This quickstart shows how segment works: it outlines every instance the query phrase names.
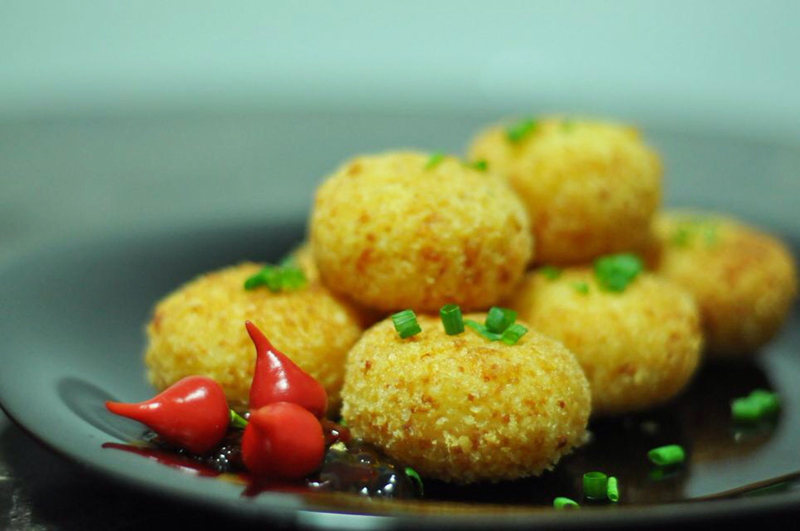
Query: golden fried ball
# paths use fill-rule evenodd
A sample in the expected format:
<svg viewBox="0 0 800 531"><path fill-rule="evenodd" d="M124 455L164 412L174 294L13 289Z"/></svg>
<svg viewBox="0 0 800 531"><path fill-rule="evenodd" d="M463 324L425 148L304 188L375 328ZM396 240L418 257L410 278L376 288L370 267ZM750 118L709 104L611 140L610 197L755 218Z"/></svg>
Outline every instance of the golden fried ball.
<svg viewBox="0 0 800 531"><path fill-rule="evenodd" d="M660 214L654 224L656 234L661 244L657 272L682 286L694 296L700 308L707 352L709 356L719 358L739 357L754 353L774 336L782 324L797 294L797 274L793 258L782 243L769 235L724 216L683 211Z"/></svg>
<svg viewBox="0 0 800 531"><path fill-rule="evenodd" d="M524 208L514 193L502 180L465 165L454 157L446 157L433 167L428 167L429 155L415 152L392 152L376 155L357 157L342 166L317 189L310 225L310 237L317 265L325 285L369 307L388 312L407 308L435 313L445 303L456 303L467 309L488 307L510 292L520 278L532 254L532 241Z"/></svg>
<svg viewBox="0 0 800 531"><path fill-rule="evenodd" d="M354 312L318 283L311 283L301 290L273 293L263 287L247 292L243 287L244 281L263 266L252 263L244 263L200 276L183 286L158 303L147 327L148 342L145 355L149 380L158 389L162 389L189 375L205 375L214 379L221 385L233 407L244 410L247 406L255 359L255 349L244 327L245 320L249 320L259 327L275 346L321 383L328 393L330 411L335 411L340 403L339 392L343 381L345 355L362 331Z"/></svg>
<svg viewBox="0 0 800 531"><path fill-rule="evenodd" d="M456 336L447 336L438 317L417 316L422 332L408 339L400 339L390 319L384 320L365 332L348 355L343 396L342 416L355 435L381 448L389 455L413 467L423 476L458 483L468 483L486 480L494 481L536 475L551 467L565 454L584 442L586 425L590 410L590 396L587 382L574 356L559 343L531 330L512 346L499 342L490 342L469 329ZM483 322L485 313L464 316Z"/></svg>
<svg viewBox="0 0 800 531"><path fill-rule="evenodd" d="M490 170L506 176L527 207L537 247L536 262L543 264L582 264L600 255L636 249L647 236L650 220L660 202L662 170L658 155L645 144L634 128L614 123L547 118L536 121L531 132L515 143L510 140L506 126L492 126L476 136L469 150L469 159L486 160Z"/></svg>
<svg viewBox="0 0 800 531"><path fill-rule="evenodd" d="M314 260L313 251L309 242L305 241L300 244L291 252L291 256L298 268L302 270L308 283L320 283L320 278L319 271Z"/></svg>
<svg viewBox="0 0 800 531"><path fill-rule="evenodd" d="M684 388L698 365L702 342L698 310L690 295L677 286L650 273L642 273L621 292L608 292L600 288L591 269L583 267L565 269L557 279L548 278L540 271L530 272L508 305L538 331L560 341L575 354L583 369L592 389L593 412L600 414L617 414L643 410L667 401Z"/></svg>

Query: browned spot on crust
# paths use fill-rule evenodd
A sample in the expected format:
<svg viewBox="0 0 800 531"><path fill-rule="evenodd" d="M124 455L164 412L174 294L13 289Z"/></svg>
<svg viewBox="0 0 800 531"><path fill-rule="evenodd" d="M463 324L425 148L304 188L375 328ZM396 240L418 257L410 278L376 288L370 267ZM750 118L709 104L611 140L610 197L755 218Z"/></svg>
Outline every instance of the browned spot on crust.
<svg viewBox="0 0 800 531"><path fill-rule="evenodd" d="M565 406L565 402L563 400L559 400L558 403L559 408L564 409Z"/></svg>
<svg viewBox="0 0 800 531"><path fill-rule="evenodd" d="M559 436L557 439L557 449L560 449L567 445L567 438L564 436Z"/></svg>
<svg viewBox="0 0 800 531"><path fill-rule="evenodd" d="M475 396L473 394L469 393L468 392L467 399L467 400L471 402L475 400Z"/></svg>
<svg viewBox="0 0 800 531"><path fill-rule="evenodd" d="M424 260L434 262L438 262L442 260L442 256L432 248L425 246L420 251L420 257Z"/></svg>
<svg viewBox="0 0 800 531"><path fill-rule="evenodd" d="M366 212L362 212L364 213L361 213L358 219L359 222L363 224L369 222L370 220L370 216Z"/></svg>
<svg viewBox="0 0 800 531"><path fill-rule="evenodd" d="M368 247L362 251L359 256L356 262L356 270L360 273L364 273L368 264L370 257L372 253L372 247Z"/></svg>
<svg viewBox="0 0 800 531"><path fill-rule="evenodd" d="M347 170L347 174L353 176L358 175L362 170L360 163L356 162L352 164L351 164Z"/></svg>
<svg viewBox="0 0 800 531"><path fill-rule="evenodd" d="M364 368L363 371L364 373L368 372L371 368L372 364L370 360L366 360L364 364Z"/></svg>

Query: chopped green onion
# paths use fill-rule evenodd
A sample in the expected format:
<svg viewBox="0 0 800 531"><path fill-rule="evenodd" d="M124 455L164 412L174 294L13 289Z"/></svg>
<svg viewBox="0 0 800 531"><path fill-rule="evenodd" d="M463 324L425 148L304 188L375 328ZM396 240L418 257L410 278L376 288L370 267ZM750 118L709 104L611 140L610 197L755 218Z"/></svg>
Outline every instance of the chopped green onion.
<svg viewBox="0 0 800 531"><path fill-rule="evenodd" d="M433 152L430 156L425 165L424 170L430 170L434 168L441 163L444 159L444 155L440 152Z"/></svg>
<svg viewBox="0 0 800 531"><path fill-rule="evenodd" d="M589 293L589 286L587 282L580 281L576 281L571 283L571 285L575 291L581 294L585 295Z"/></svg>
<svg viewBox="0 0 800 531"><path fill-rule="evenodd" d="M649 451L647 455L649 460L656 465L661 466L668 466L682 463L685 459L685 453L683 448L679 445L675 445L673 444L655 448Z"/></svg>
<svg viewBox="0 0 800 531"><path fill-rule="evenodd" d="M484 159L480 159L475 161L465 163L466 166L474 169L478 171L487 171L488 167L488 162Z"/></svg>
<svg viewBox="0 0 800 531"><path fill-rule="evenodd" d="M610 501L614 503L618 502L619 498L618 483L617 478L612 476L608 478L607 487L607 496Z"/></svg>
<svg viewBox="0 0 800 531"><path fill-rule="evenodd" d="M487 314L485 321L485 326L488 331L497 334L502 334L516 320L517 312L509 309L497 307L492 307Z"/></svg>
<svg viewBox="0 0 800 531"><path fill-rule="evenodd" d="M445 304L440 310L440 317L447 335L457 335L464 332L464 325L461 311L459 306L454 304Z"/></svg>
<svg viewBox="0 0 800 531"><path fill-rule="evenodd" d="M539 271L542 275L551 280L554 280L560 277L563 271L558 267L546 265L540 268Z"/></svg>
<svg viewBox="0 0 800 531"><path fill-rule="evenodd" d="M601 472L588 472L583 474L583 493L586 498L594 500L606 499L608 495L608 480L607 475Z"/></svg>
<svg viewBox="0 0 800 531"><path fill-rule="evenodd" d="M536 126L536 121L532 119L524 119L510 126L506 131L507 139L513 143L518 143L535 130Z"/></svg>
<svg viewBox="0 0 800 531"><path fill-rule="evenodd" d="M559 510L566 509L576 509L580 508L579 504L573 500L569 498L565 497L556 497L553 502L554 508Z"/></svg>
<svg viewBox="0 0 800 531"><path fill-rule="evenodd" d="M405 467L405 473L408 478L415 484L419 492L420 496L424 495L424 486L421 478L417 472L413 468L409 467Z"/></svg>
<svg viewBox="0 0 800 531"><path fill-rule="evenodd" d="M763 389L756 389L750 393L749 398L759 404L765 415L774 415L780 410L780 400L777 394Z"/></svg>
<svg viewBox="0 0 800 531"><path fill-rule="evenodd" d="M762 411L759 403L749 399L749 397L744 397L733 400L731 404L731 413L735 422L754 422L760 419L762 415Z"/></svg>
<svg viewBox="0 0 800 531"><path fill-rule="evenodd" d="M766 417L774 416L780 410L780 402L777 394L762 389L758 389L751 392L747 397L738 398L731 402L731 411L734 421L739 422L754 422Z"/></svg>
<svg viewBox="0 0 800 531"><path fill-rule="evenodd" d="M396 330L400 337L404 339L415 335L421 331L421 327L417 321L416 316L412 310L404 310L390 316L394 324Z"/></svg>
<svg viewBox="0 0 800 531"><path fill-rule="evenodd" d="M640 274L643 269L643 265L641 259L635 255L631 254L616 254L598 258L594 262L594 274L601 288L607 291L616 292L622 292Z"/></svg>
<svg viewBox="0 0 800 531"><path fill-rule="evenodd" d="M468 327L472 329L480 335L486 339L490 341L496 341L501 339L501 335L496 333L491 332L482 324L475 321L471 319L464 319L464 324Z"/></svg>
<svg viewBox="0 0 800 531"><path fill-rule="evenodd" d="M248 425L248 421L242 417L232 409L229 409L229 424L233 427L239 429L243 429Z"/></svg>
<svg viewBox="0 0 800 531"><path fill-rule="evenodd" d="M244 289L249 291L253 290L262 285L267 287L270 291L275 292L301 289L306 286L307 281L305 275L302 270L294 266L288 264L284 258L280 266L267 265L255 274L246 279L244 285Z"/></svg>
<svg viewBox="0 0 800 531"><path fill-rule="evenodd" d="M526 327L518 323L514 323L507 328L501 335L502 342L508 345L513 345L528 331Z"/></svg>

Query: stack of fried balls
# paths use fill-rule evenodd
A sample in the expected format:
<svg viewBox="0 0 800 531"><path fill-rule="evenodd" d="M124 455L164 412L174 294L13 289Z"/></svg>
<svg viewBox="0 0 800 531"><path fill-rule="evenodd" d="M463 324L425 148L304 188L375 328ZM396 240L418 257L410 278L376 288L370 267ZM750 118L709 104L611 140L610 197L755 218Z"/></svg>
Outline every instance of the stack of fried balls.
<svg viewBox="0 0 800 531"><path fill-rule="evenodd" d="M333 171L316 189L307 238L286 261L301 272L301 281L276 286L258 272L281 270L244 262L193 279L158 303L147 326L146 364L150 381L160 390L189 375L209 375L222 385L232 408L245 409L255 359L243 323L249 319L283 352L326 387L330 417L344 419L353 434L430 478L459 483L506 480L538 474L553 467L561 457L587 441L588 417L621 415L645 410L668 402L685 388L705 357L726 360L754 355L777 333L797 293L797 274L791 255L779 240L730 217L695 211L661 211L662 165L659 157L634 128L617 123L548 117L492 126L476 134L464 158L416 151L391 151L352 158ZM466 319L482 323L491 307L510 309L526 332L514 342L494 341L468 327L461 334L446 333L438 314L444 305L457 305ZM402 338L390 315L412 309L420 332Z"/></svg>

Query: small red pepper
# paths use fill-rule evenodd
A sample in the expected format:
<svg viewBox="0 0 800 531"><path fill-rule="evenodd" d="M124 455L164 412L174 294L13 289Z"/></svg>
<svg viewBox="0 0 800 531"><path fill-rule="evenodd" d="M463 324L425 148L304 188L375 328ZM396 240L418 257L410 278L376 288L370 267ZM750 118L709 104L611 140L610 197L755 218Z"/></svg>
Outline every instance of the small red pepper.
<svg viewBox="0 0 800 531"><path fill-rule="evenodd" d="M214 448L225 435L230 417L226 398L221 387L211 378L200 376L191 376L182 379L149 400L138 403L123 403L107 401L105 405L112 413L132 419L146 425L168 442L186 449L195 454L203 454Z"/></svg>
<svg viewBox="0 0 800 531"><path fill-rule="evenodd" d="M249 397L249 404L251 411L272 403L281 402L290 402L303 407L319 418L323 417L327 408L327 395L324 388L316 380L301 369L285 355L274 348L264 334L251 321L245 321L246 328L256 348L256 362Z"/></svg>
<svg viewBox="0 0 800 531"><path fill-rule="evenodd" d="M318 468L322 461L325 449L324 436L320 422L312 413L297 404L286 402L276 402L252 411L242 437L241 446L242 461L249 471L256 476L290 480L303 478Z"/></svg>

